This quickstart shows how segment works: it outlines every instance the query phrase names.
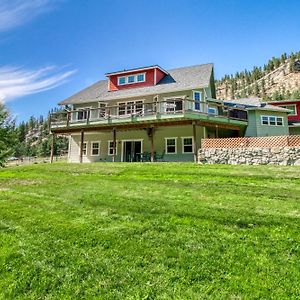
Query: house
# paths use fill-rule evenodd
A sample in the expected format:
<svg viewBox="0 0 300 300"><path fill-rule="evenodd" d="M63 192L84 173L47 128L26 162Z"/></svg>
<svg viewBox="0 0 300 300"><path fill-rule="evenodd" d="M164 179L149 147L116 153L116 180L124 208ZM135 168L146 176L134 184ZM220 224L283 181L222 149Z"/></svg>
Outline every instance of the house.
<svg viewBox="0 0 300 300"><path fill-rule="evenodd" d="M271 105L277 106L283 108L289 109L290 111L288 114L288 121L289 133L292 135L300 135L300 100L287 100L285 101L275 101L269 102L273 104Z"/></svg>
<svg viewBox="0 0 300 300"><path fill-rule="evenodd" d="M112 72L105 74L108 79L99 81L76 94L58 103L67 108L64 112L51 114L50 119L50 127L53 135L64 134L69 136L69 162L119 161L124 162L165 160L163 161L196 161L197 151L201 146L201 138L240 136L244 135L247 125L247 114L244 109L233 107L226 107L222 101L215 99L215 90L213 64L198 65L168 70L156 65Z"/></svg>
<svg viewBox="0 0 300 300"><path fill-rule="evenodd" d="M259 98L254 97L252 98L247 98L230 100L223 103L230 107L237 107L243 109L247 111L248 120L248 124L245 133L245 137L254 137L273 136L288 135L289 133L288 115L290 111L288 107L281 107L269 104L264 102Z"/></svg>

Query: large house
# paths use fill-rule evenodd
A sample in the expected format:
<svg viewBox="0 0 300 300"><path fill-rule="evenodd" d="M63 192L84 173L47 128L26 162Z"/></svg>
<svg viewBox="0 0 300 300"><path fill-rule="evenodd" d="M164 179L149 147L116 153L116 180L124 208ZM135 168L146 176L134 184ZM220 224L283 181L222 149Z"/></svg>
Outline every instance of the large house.
<svg viewBox="0 0 300 300"><path fill-rule="evenodd" d="M290 110L288 116L289 133L292 135L299 135L300 133L300 100L287 100L283 101L274 101L270 102L272 105L288 109ZM299 71L300 69L300 60L299 62Z"/></svg>
<svg viewBox="0 0 300 300"><path fill-rule="evenodd" d="M248 127L248 110L237 105L224 105L223 101L215 99L214 73L212 64L205 64L169 70L165 70L157 65L113 72L106 74L107 79L100 81L59 103L66 108L62 113L50 115L50 127L53 134L64 134L69 136L69 142L68 161L73 162L118 161L124 162L165 160L163 161L191 161L196 160L198 150L201 146L201 139L206 138L244 136ZM265 127L273 127L271 118ZM280 113L286 116L288 110L283 109ZM276 125L280 126L278 117Z"/></svg>

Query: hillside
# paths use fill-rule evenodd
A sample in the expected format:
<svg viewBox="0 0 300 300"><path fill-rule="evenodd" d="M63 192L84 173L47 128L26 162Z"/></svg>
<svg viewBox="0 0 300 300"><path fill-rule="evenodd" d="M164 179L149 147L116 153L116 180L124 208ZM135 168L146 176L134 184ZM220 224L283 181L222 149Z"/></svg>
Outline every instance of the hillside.
<svg viewBox="0 0 300 300"><path fill-rule="evenodd" d="M218 99L231 99L242 98L252 96L257 96L262 98L265 100L283 100L300 98L300 52L287 55L283 53L279 59L274 57L266 64L262 67L255 67L250 71L246 70L238 72L234 75L226 75L220 80L216 80L216 90Z"/></svg>

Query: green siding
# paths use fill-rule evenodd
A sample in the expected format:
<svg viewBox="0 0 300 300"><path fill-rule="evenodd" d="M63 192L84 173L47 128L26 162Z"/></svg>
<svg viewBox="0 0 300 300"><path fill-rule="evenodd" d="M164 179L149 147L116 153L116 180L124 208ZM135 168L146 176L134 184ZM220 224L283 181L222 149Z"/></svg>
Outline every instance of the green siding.
<svg viewBox="0 0 300 300"><path fill-rule="evenodd" d="M275 112L263 110L251 110L249 111L248 112L248 125L245 136L255 136L259 137L262 136L273 136L288 135L289 133L287 117L287 113L281 112ZM261 124L261 116L275 116L282 117L283 119L283 126L265 125Z"/></svg>
<svg viewBox="0 0 300 300"><path fill-rule="evenodd" d="M187 125L185 126L158 127L155 131L154 136L154 147L156 152L160 154L165 150L165 138L169 137L173 137L177 138L177 154L165 154L164 161L193 161L194 159L193 153L183 153L182 148L182 137L193 137L193 130L192 125ZM108 141L113 139L113 132L96 132L94 133L86 133L84 137L84 141L87 142L87 155L83 157L83 162L110 161L112 160L112 156L108 155ZM117 141L117 161L121 161L122 155L122 145L124 140L142 140L143 152L151 152L151 142L146 130L130 130L126 131L117 131L116 135ZM79 162L79 154L80 134L73 134L70 139L69 156L69 162ZM198 126L196 128L197 146L196 144L197 150L201 145L201 139L205 136L205 131L204 127ZM100 141L100 156L91 156L91 141Z"/></svg>

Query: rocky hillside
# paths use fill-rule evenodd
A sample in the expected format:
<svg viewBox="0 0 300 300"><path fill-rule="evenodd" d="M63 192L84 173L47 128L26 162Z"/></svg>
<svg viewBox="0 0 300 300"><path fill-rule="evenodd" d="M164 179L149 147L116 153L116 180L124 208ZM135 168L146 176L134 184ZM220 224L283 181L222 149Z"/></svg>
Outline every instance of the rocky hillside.
<svg viewBox="0 0 300 300"><path fill-rule="evenodd" d="M217 99L233 99L254 96L260 97L266 100L283 100L299 98L300 100L300 52L299 52L288 55L284 54L279 58L273 58L266 64L262 67L255 67L250 71L245 70L241 72L238 72L234 75L226 75L220 80L216 81Z"/></svg>

